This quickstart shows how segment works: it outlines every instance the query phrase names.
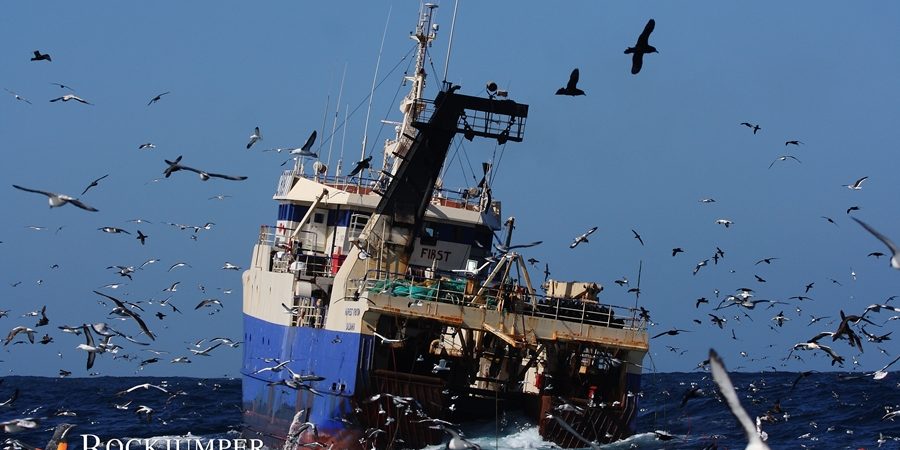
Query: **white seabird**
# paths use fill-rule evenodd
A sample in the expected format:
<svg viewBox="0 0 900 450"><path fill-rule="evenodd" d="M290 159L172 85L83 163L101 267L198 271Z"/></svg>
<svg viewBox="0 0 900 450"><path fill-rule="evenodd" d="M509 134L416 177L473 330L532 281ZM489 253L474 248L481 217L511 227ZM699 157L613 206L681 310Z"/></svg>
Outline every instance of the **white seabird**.
<svg viewBox="0 0 900 450"><path fill-rule="evenodd" d="M302 147L291 150L289 154L296 155L302 157L306 157L317 158L318 156L316 153L311 151L311 148L316 139L317 133L314 129L305 143Z"/></svg>
<svg viewBox="0 0 900 450"><path fill-rule="evenodd" d="M574 248L582 242L589 242L587 237L599 228L595 226L588 230L584 233L574 239L574 241L570 244L570 248Z"/></svg>
<svg viewBox="0 0 900 450"><path fill-rule="evenodd" d="M93 104L75 95L71 94L67 94L60 97L50 100L50 102L55 102L60 101L67 102L71 100L74 100L84 104L90 105L94 105Z"/></svg>
<svg viewBox="0 0 900 450"><path fill-rule="evenodd" d="M35 330L24 326L17 326L10 331L8 335L4 341L4 346L8 345L15 337L17 335L22 332L26 333L30 343L34 344L34 336Z"/></svg>
<svg viewBox="0 0 900 450"><path fill-rule="evenodd" d="M868 176L864 176L855 181L853 184L847 185L842 185L845 187L852 190L861 190L861 186L864 181L868 178Z"/></svg>
<svg viewBox="0 0 900 450"><path fill-rule="evenodd" d="M738 421L743 428L748 440L748 444L745 450L769 450L769 448L762 439L754 423L740 403L738 396L723 363L717 353L712 349L710 349L709 358L711 372L719 391L725 399L733 415Z"/></svg>
<svg viewBox="0 0 900 450"><path fill-rule="evenodd" d="M250 139L247 145L246 146L247 149L250 149L257 141L262 140L262 136L259 127L257 127L259 126L255 127L254 132L251 134Z"/></svg>
<svg viewBox="0 0 900 450"><path fill-rule="evenodd" d="M4 88L4 90L12 95L16 100L23 101L29 104L33 104L32 103L23 97L22 97L16 93L8 89Z"/></svg>
<svg viewBox="0 0 900 450"><path fill-rule="evenodd" d="M99 210L85 204L76 198L64 194L60 194L39 190L27 188L16 185L12 185L14 188L28 192L43 194L48 197L48 201L51 208L55 207L59 207L69 203L73 204L75 206L85 210L95 212Z"/></svg>

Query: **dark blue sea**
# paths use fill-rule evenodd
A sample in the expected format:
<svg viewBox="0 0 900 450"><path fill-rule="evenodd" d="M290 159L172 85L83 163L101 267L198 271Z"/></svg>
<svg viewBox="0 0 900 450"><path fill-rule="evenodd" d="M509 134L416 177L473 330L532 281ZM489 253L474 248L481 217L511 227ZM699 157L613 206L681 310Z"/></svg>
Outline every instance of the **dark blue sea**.
<svg viewBox="0 0 900 450"><path fill-rule="evenodd" d="M5 401L17 387L21 394L11 406L0 406L0 422L29 417L39 419L39 428L10 434L0 430L0 442L11 437L33 446L44 447L55 424L66 422L78 425L70 434L69 448L81 448L82 434L94 434L105 440L116 438L167 438L193 441L195 437L224 439L238 438L240 430L240 380L224 379L115 377L91 378L51 378L10 376L0 382L0 402ZM833 373L812 373L796 382L799 374L784 372L731 374L744 406L752 417L768 415L773 418L762 425L772 449L875 449L900 449L900 417L895 421L881 419L887 412L900 409L900 376L892 373L880 381L861 374ZM686 373L644 374L637 435L623 441L602 447L610 449L702 449L706 448L743 449L747 442L724 403L720 402L708 373ZM555 447L539 438L536 425L513 412L501 416L496 423L469 423L462 426L466 436L486 449L547 449ZM175 396L151 389L116 395L120 391L142 383L152 383L163 387ZM135 412L141 404L155 410L150 421ZM694 384L700 388L698 396L689 398L683 407L684 395ZM657 439L656 430L664 431L675 438L665 441ZM124 405L130 401L126 409L117 409L115 405Z"/></svg>

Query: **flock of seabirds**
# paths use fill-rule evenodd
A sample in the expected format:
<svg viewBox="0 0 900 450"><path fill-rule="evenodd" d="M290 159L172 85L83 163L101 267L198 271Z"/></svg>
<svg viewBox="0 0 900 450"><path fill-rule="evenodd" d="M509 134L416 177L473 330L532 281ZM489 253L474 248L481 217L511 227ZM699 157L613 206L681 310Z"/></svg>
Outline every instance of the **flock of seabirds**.
<svg viewBox="0 0 900 450"><path fill-rule="evenodd" d="M153 300L132 302L95 290L100 304L110 308L107 316L124 320L124 324L115 328L105 322L57 325L56 330L85 339L74 349L84 352L87 371L92 369L98 357L136 361L139 370L148 365L164 362L166 353L148 348L157 337L144 318L151 315L162 321L168 315L183 313L170 298L156 302L157 313L147 311ZM889 304L898 296L891 296L881 303L871 304L857 314L837 311L836 325L792 346L786 358L801 359L800 352L820 352L830 358L832 365L844 366L846 348L862 353L865 346L890 341L892 332L876 332L872 329L900 319L898 314L878 323L878 314L885 312L900 313L900 307ZM720 395L746 434L748 450L768 449L760 424L779 420L771 411L753 420L744 409L720 357L711 349L708 357L698 367L708 367ZM771 318L772 327L783 327L792 319L784 312L792 306L787 302L754 298L754 289L740 287L732 294L711 300L704 297L696 300L695 307L717 303L708 314L711 325L724 330L730 310L749 318L748 312L763 307L781 310ZM0 319L36 320L35 325L14 325L3 340L2 346L48 344L56 339L42 328L51 324L45 307L31 311L0 310ZM191 353L168 360L173 364L191 363L191 358L207 356L222 346L237 348L243 343L226 337L196 340L187 350ZM285 449L304 447L322 447L314 424L300 422L300 411L289 431ZM658 50L648 42L656 22L650 18L633 46L623 52L631 56L631 74L641 73L645 56ZM265 361L274 364L259 371L288 372L279 384L318 393L310 383L322 380L314 375L298 375L287 366L289 362L272 358ZM71 205L89 212L99 211L78 197L14 184L12 188L46 197L51 208ZM163 175L167 178L178 172L194 172L204 181L214 178L240 182L248 177L221 174L184 165L180 156L173 161L167 160ZM891 267L900 270L900 248L889 238L865 222L851 216L861 227L882 242L887 252L875 251L868 256L889 258ZM481 448L463 436L456 424L423 416L421 422L429 422L449 435L448 450ZM0 431L7 434L40 427L44 418L24 417L0 422ZM136 391L154 390L171 400L184 392L170 390L166 384L141 383L118 393L121 397ZM317 135L314 130L303 146L295 148L274 148L265 151L289 152L295 158L318 157L312 150ZM64 423L56 426L45 450L64 450L65 437L76 424ZM132 401L113 404L116 409L129 411L148 423L154 420L155 409L146 405L131 406ZM155 257L138 266L117 265L106 268L129 280L147 266L159 262ZM579 71L576 67L565 86L557 90L556 95L578 97L586 94L578 87ZM67 93L48 101L94 104L75 94L73 89L65 84L53 83ZM145 246L149 237L138 229L133 233L121 228L109 226L98 229L104 233L129 234ZM693 274L725 257L725 251L717 246L714 254L696 264ZM216 224L190 225L167 223L176 228L193 232L192 239ZM194 305L194 310L214 308L216 312L224 306L219 299L207 298ZM20 389L16 389L0 402L0 412L9 411L17 402ZM35 447L11 437L0 443L2 449L31 449ZM155 356L145 358L120 352L133 345L143 347ZM589 242L588 237L599 228L593 226L570 243L572 249ZM348 177L354 177L369 168L372 157L368 156L356 164ZM417 403L414 399L377 394L370 402L383 395L390 396L396 405L410 408ZM897 356L878 371L866 374L877 380L885 379ZM30 60L38 64L53 62L50 54L35 50ZM692 398L702 395L702 390L694 384L682 396L682 406ZM654 335L651 339L675 336L692 330L674 328ZM800 302L813 299L807 295L815 287L813 282L806 285L803 293L789 298ZM260 128L255 127L246 146L248 150L263 138ZM93 188L98 188L108 174L90 182L79 195L84 196ZM882 421L892 421L900 416L900 407L886 410ZM631 287L623 276L616 284L639 296L640 287ZM795 155L780 155L768 167L790 160L801 163ZM868 177L861 177L845 187L859 191ZM30 100L9 89L4 89L17 101L32 104ZM172 92L164 92L150 98L148 108ZM763 128L758 124L742 122L755 135ZM734 222L723 217L714 223L730 229ZM756 261L755 265L772 264L780 258L768 257ZM367 440L386 431L378 428L366 431ZM832 316L811 316L808 327ZM502 251L541 244L537 242L497 249ZM178 291L179 281L162 290L170 294ZM168 268L169 273L190 264L178 262ZM649 311L640 307L641 316L652 325ZM800 140L786 140L785 147L804 145ZM239 266L226 262L221 269L239 271ZM881 435L878 445L900 438ZM139 145L139 150L151 150L156 146L150 142ZM578 407L564 403L557 409L577 411ZM672 258L685 252L681 247L671 249ZM111 283L102 288L115 291L122 283ZM632 236L643 246L643 238L635 229ZM299 443L306 434L316 438L305 444ZM666 440L674 437L657 431L658 439ZM684 353L679 347L667 345L668 351ZM59 377L69 376L71 372L60 368ZM860 208L853 205L845 211L849 215ZM714 198L703 198L700 203L714 203ZM597 448L597 444L585 440L586 447ZM557 416L548 415L547 419L554 419L568 425ZM813 372L800 373L797 382ZM209 200L222 200L230 196L220 195ZM760 275L754 275L758 283L766 282ZM549 276L549 265L544 264L545 277ZM149 222L135 218L135 225ZM534 266L538 261L532 258L528 261ZM706 449L718 448L713 442ZM839 340L848 344L841 349ZM737 339L732 327L731 338ZM823 216L831 224L834 219Z"/></svg>

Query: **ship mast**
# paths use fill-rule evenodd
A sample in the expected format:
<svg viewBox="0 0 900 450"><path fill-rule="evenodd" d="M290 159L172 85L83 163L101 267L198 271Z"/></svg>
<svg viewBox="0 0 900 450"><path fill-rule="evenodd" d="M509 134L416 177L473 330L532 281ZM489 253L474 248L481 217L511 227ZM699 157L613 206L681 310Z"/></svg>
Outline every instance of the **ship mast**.
<svg viewBox="0 0 900 450"><path fill-rule="evenodd" d="M425 64L428 49L437 35L438 25L433 22L433 12L438 5L430 3L424 3L421 9L415 32L410 34L410 38L417 42L417 50L414 72L405 76L404 80L411 83L411 88L400 104L400 110L404 115L402 122L393 122L396 134L395 138L387 141L384 150L384 168L394 175L399 165L398 156L402 158L409 149L418 131L412 125L424 108L420 101L423 97L426 80Z"/></svg>

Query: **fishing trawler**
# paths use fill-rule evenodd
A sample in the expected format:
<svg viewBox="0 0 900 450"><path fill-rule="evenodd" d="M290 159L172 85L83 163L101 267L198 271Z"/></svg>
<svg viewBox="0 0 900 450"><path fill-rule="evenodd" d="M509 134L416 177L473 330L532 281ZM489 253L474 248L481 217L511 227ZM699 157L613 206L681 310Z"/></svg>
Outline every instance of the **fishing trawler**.
<svg viewBox="0 0 900 450"><path fill-rule="evenodd" d="M445 441L451 423L479 419L496 420L500 411L519 408L539 423L542 437L565 448L617 440L634 433L642 358L649 348L645 320L633 309L604 304L599 297L602 287L597 283L544 280L537 293L518 246L511 244L514 218L502 219L500 202L491 196L490 164L484 164L484 177L476 187L453 190L444 188L439 177L453 139L485 138L501 144L522 142L529 106L511 100L495 86L489 84L486 97L462 95L459 86L445 82L433 100L424 99L426 50L436 36L432 16L435 5L424 4L413 37L419 46L414 71L406 78L412 87L399 106L404 118L396 124L396 135L385 143L381 170L365 170L372 157L364 158L350 176L332 173L318 160L307 175L303 157L281 175L274 198L278 205L277 223L261 227L248 270L243 273L244 353L242 368L244 436L263 440L269 448L294 448L313 441L335 448L420 448ZM495 237L505 230L505 241Z"/></svg>

